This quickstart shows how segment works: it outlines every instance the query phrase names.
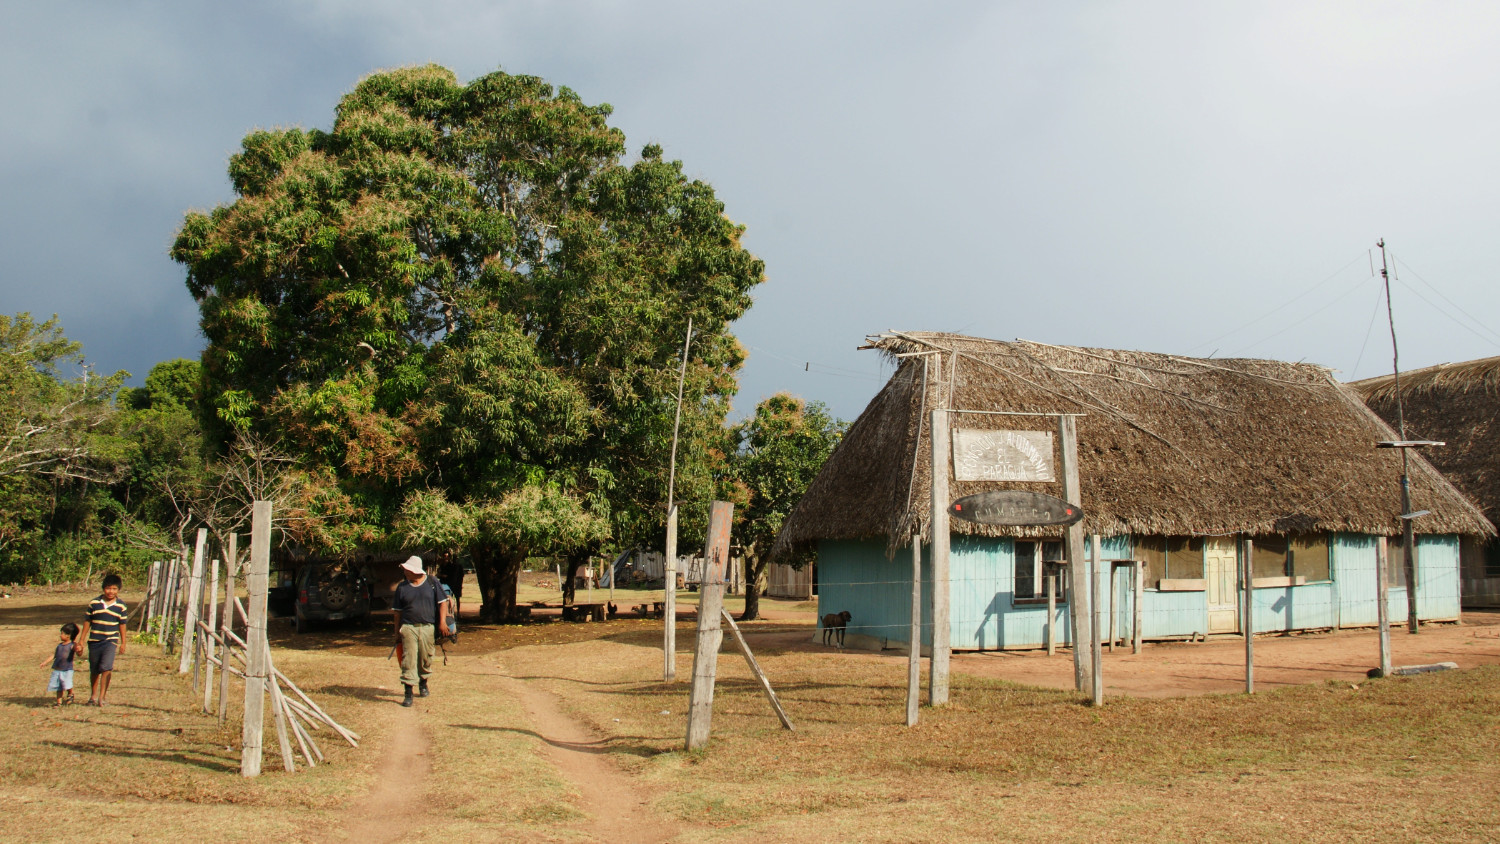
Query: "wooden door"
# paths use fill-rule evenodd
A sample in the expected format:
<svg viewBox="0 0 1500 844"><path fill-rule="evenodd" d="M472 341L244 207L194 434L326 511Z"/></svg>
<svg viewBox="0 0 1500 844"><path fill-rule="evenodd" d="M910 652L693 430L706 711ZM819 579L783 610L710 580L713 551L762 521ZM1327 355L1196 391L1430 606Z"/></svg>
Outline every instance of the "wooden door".
<svg viewBox="0 0 1500 844"><path fill-rule="evenodd" d="M1204 572L1207 600L1207 633L1233 633L1239 631L1238 574L1237 543L1231 538L1219 537L1204 540Z"/></svg>

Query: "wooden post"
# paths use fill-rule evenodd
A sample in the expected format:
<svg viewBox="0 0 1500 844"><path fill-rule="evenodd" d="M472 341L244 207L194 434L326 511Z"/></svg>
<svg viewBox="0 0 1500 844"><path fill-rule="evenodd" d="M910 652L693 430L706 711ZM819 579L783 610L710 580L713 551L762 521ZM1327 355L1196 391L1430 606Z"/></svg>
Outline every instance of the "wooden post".
<svg viewBox="0 0 1500 844"><path fill-rule="evenodd" d="M729 612L721 607L720 611L723 621L727 624L735 639L753 674L761 686L778 718L785 729L794 730L793 726L785 712L769 682Z"/></svg>
<svg viewBox="0 0 1500 844"><path fill-rule="evenodd" d="M205 550L208 530L200 527L197 531L191 572L189 578L185 605L182 651L179 662L179 673L187 673L194 655L193 645L196 639L197 625L202 597L201 592Z"/></svg>
<svg viewBox="0 0 1500 844"><path fill-rule="evenodd" d="M153 609L160 562L152 562L148 572L147 588L145 597L143 601L143 616L141 627L141 632L149 632L151 628L151 623L153 616Z"/></svg>
<svg viewBox="0 0 1500 844"><path fill-rule="evenodd" d="M1056 590L1057 574L1047 574L1045 578L1047 602L1047 620L1045 629L1047 652L1049 656L1055 655L1056 645Z"/></svg>
<svg viewBox="0 0 1500 844"><path fill-rule="evenodd" d="M207 624L211 632L215 629L217 622L216 616L220 561L214 558L211 562L211 572L210 587L208 591L208 607L206 615ZM213 694L213 659L204 659L204 689L203 712L208 713L212 712ZM205 653L211 655L213 644L211 639L202 642Z"/></svg>
<svg viewBox="0 0 1500 844"><path fill-rule="evenodd" d="M911 540L912 548L912 569L911 602L909 636L910 648L908 660L907 694L906 707L906 726L913 726L918 723L920 702L921 672L921 557L922 539L919 533L913 533Z"/></svg>
<svg viewBox="0 0 1500 844"><path fill-rule="evenodd" d="M241 776L254 777L261 773L264 706L268 676L268 653L266 620L271 532L271 502L255 501L252 506L251 552L247 580L249 607L247 618L244 722L243 726Z"/></svg>
<svg viewBox="0 0 1500 844"><path fill-rule="evenodd" d="M1376 566L1377 588L1377 615L1379 638L1379 672L1382 677L1390 676L1391 668L1390 629L1388 599L1388 539L1383 536L1378 538Z"/></svg>
<svg viewBox="0 0 1500 844"><path fill-rule="evenodd" d="M1409 488L1409 478L1406 471L1408 449L1402 448L1403 472L1401 479L1402 524L1404 548L1405 552L1403 561L1407 592L1408 623L1408 634L1415 634L1419 632L1418 594L1418 553L1413 528L1413 519L1405 516L1412 512Z"/></svg>
<svg viewBox="0 0 1500 844"><path fill-rule="evenodd" d="M1243 595L1242 602L1242 626L1245 643L1245 689L1247 694L1254 694L1254 658L1253 654L1254 640L1253 609L1253 541L1247 538L1243 543L1243 558L1241 566L1241 574Z"/></svg>
<svg viewBox="0 0 1500 844"><path fill-rule="evenodd" d="M1133 643L1133 654L1141 654L1143 646L1143 599L1144 561L1136 560L1133 567L1133 621L1132 625Z"/></svg>
<svg viewBox="0 0 1500 844"><path fill-rule="evenodd" d="M1117 567L1110 561L1109 566L1109 616L1108 629L1110 637L1109 644L1109 651L1112 655L1115 651L1117 640L1119 636Z"/></svg>
<svg viewBox="0 0 1500 844"><path fill-rule="evenodd" d="M1085 563L1084 533L1082 523L1075 523L1067 528L1065 545L1070 581L1069 611L1074 661L1076 690L1084 691L1092 686L1090 605L1091 589ZM1063 480L1063 499L1072 504L1082 507L1077 452L1076 418L1072 416L1060 416L1058 424Z"/></svg>
<svg viewBox="0 0 1500 844"><path fill-rule="evenodd" d="M237 535L232 533L229 537L225 566L225 589L221 630L228 634L232 627L232 606L234 602L234 580L238 572ZM227 703L229 691L229 674L227 670L229 653L228 636L224 635L220 643L221 673L217 717L221 728L227 719Z"/></svg>
<svg viewBox="0 0 1500 844"><path fill-rule="evenodd" d="M704 567L699 589L700 600L685 749L692 751L706 746L710 733L717 659L723 636L720 620L722 615L725 573L728 561L733 504L715 500L711 505L708 538L704 554Z"/></svg>
<svg viewBox="0 0 1500 844"><path fill-rule="evenodd" d="M931 533L929 540L933 586L932 606L933 618L929 687L929 704L935 706L944 705L949 701L951 631L950 627L949 518L950 431L947 410L937 409L931 412L931 491Z"/></svg>
<svg viewBox="0 0 1500 844"><path fill-rule="evenodd" d="M675 668L676 634L676 572L678 509L674 503L668 511L665 555L663 563L664 581L663 608L664 631L663 646L664 671L663 676L665 682L674 682L676 675Z"/></svg>
<svg viewBox="0 0 1500 844"><path fill-rule="evenodd" d="M166 581L163 598L161 629L161 645L163 657L168 654L170 647L172 616L173 595L177 581L178 562L176 558L168 561Z"/></svg>
<svg viewBox="0 0 1500 844"><path fill-rule="evenodd" d="M1092 700L1094 707L1102 706L1104 699L1103 694L1100 610L1102 602L1098 593L1100 576L1101 538L1095 533L1091 538L1091 553L1088 568L1088 574L1090 586L1090 604L1094 608L1091 614L1090 637L1091 668L1090 673Z"/></svg>

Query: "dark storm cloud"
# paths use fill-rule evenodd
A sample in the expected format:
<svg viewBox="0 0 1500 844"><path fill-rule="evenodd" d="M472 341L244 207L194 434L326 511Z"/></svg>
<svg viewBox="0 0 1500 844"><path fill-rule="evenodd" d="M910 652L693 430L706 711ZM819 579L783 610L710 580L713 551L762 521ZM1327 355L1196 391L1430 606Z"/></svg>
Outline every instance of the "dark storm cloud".
<svg viewBox="0 0 1500 844"><path fill-rule="evenodd" d="M155 360L198 352L195 310L166 251L183 211L230 200L224 161L251 127L329 124L338 97L370 70L434 60L467 79L500 67L569 85L590 102L610 102L633 150L654 141L715 187L732 217L748 225L746 244L767 261L769 280L735 331L752 351L737 410L780 388L828 401L841 416L854 416L879 384L880 362L854 349L865 333L897 328L961 330L987 336L1168 351L1308 359L1366 377L1389 366L1388 340L1364 340L1377 297L1365 250L1383 235L1413 271L1396 290L1405 364L1500 354L1500 295L1487 280L1489 235L1498 221L1496 12L1484 5L1269 4L949 4L935 10L900 4L323 3L255 5L12 5L0 43L0 287L5 311L57 312L102 368L144 372Z"/></svg>

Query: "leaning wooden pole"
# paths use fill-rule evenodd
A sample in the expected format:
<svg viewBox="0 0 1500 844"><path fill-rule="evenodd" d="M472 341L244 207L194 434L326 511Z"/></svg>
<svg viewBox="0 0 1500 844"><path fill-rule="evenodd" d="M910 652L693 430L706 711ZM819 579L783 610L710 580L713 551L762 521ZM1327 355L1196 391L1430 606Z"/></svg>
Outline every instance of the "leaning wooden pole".
<svg viewBox="0 0 1500 844"><path fill-rule="evenodd" d="M264 724L264 707L268 674L266 617L269 574L271 530L271 503L267 501L254 501L252 507L251 553L247 577L249 608L247 615L245 698L241 768L242 777L254 777L260 775L262 762L262 740Z"/></svg>
<svg viewBox="0 0 1500 844"><path fill-rule="evenodd" d="M729 612L721 607L722 620L727 624L753 675L760 685L776 715L785 729L795 730L791 722L763 671L760 667L743 635Z"/></svg>

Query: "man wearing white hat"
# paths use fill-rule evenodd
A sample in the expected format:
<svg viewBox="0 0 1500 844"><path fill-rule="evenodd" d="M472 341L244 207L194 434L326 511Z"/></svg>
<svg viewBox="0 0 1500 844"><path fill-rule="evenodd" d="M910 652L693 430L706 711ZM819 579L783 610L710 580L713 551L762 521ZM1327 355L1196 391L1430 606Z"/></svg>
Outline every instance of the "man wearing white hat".
<svg viewBox="0 0 1500 844"><path fill-rule="evenodd" d="M426 576L420 556L411 556L401 566L406 581L398 584L392 604L397 643L402 648L401 677L405 690L403 706L412 707L414 686L418 687L420 696L425 697L429 695L428 679L431 675L436 630L447 630L447 601L436 579Z"/></svg>

